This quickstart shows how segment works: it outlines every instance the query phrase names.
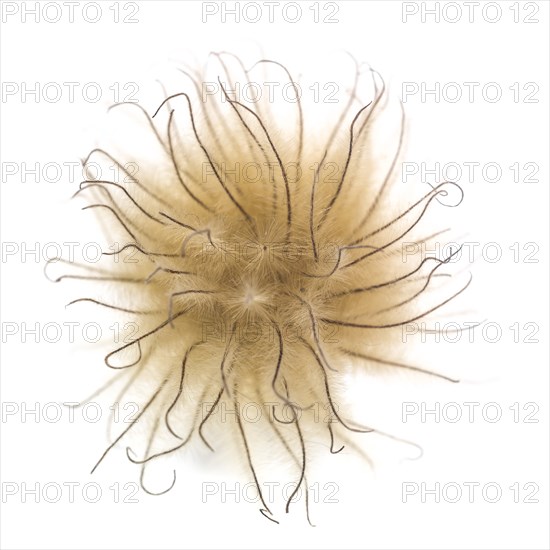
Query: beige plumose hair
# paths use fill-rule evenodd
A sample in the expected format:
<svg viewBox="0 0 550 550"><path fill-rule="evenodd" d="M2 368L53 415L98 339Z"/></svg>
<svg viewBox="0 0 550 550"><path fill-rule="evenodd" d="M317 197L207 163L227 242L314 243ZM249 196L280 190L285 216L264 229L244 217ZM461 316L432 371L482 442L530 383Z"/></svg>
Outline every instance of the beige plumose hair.
<svg viewBox="0 0 550 550"><path fill-rule="evenodd" d="M455 252L439 258L422 254L423 245L443 239L446 228L430 223L430 211L460 204L462 190L452 182L421 186L399 183L399 162L404 142L404 111L400 102L390 99L384 81L376 71L344 56L349 79L337 86L337 93L323 85L306 86L282 64L265 58L247 66L237 57L226 52L211 54L203 70L182 67L170 89L160 86L156 112L136 103L121 103L111 108L109 117L128 122L118 136L112 135L108 146L95 148L85 160L117 167L115 179L89 177L75 194L99 215L111 245L98 264L75 266L71 277L86 281L90 292L71 303L91 302L137 324L137 334L109 351L104 363L127 378L120 395L132 391L141 396L139 413L116 436L99 461L139 423L144 448L127 447L128 459L143 466L197 441L208 454L231 441L238 449L259 492L261 512L271 521L277 520L262 492L256 461L266 462L266 445L275 447L276 460L286 457L297 487L286 503L286 512L296 491L307 488L308 441L320 442L337 454L355 433L377 432L376 426L364 425L346 409L346 384L360 370L375 375L394 370L456 381L450 376L407 363L402 328L428 320L468 287L469 281L443 273ZM224 404L236 413L224 423L218 414ZM262 414L250 420L250 404ZM265 82L279 82L270 92Z"/></svg>

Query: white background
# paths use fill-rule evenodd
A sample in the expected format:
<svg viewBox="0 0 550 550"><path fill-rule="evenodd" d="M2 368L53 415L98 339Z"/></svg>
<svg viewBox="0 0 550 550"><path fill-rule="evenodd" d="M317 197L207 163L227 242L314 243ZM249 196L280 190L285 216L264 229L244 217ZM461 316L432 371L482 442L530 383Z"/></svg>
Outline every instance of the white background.
<svg viewBox="0 0 550 550"><path fill-rule="evenodd" d="M400 398L380 398L379 426L397 426L399 434L424 446L425 456L420 462L395 462L372 475L365 463L336 455L316 470L321 484L335 479L339 484L338 503L315 504L311 510L315 529L308 526L299 503L278 527L259 516L255 504L201 500L201 482L234 479L217 464L199 465L192 455L180 470L176 489L161 498L138 493L139 503L115 503L110 485L138 481L138 471L125 463L123 446L94 477L87 475L105 443L102 423L35 421L31 415L23 423L19 414L2 418L2 482L36 484L97 481L105 493L99 503L86 503L77 487L74 504L65 495L58 503L21 501L21 495L2 496L1 541L2 548L548 548L548 3L519 2L493 2L486 12L475 2L472 22L466 4L456 3L463 16L454 24L455 7L439 2L440 22L420 10L437 8L434 2L337 2L336 23L313 22L312 2L300 2L302 16L295 24L283 20L282 5L275 8L275 22L269 22L265 8L260 22L221 20L221 10L203 22L201 2L137 2L136 23L114 23L113 1L101 2L102 16L96 24L82 20L82 3L75 7L74 22L70 22L67 7L58 23L47 22L53 11L22 21L22 5L4 2L1 35L1 74L3 83L100 82L105 96L97 104L84 101L78 91L72 103L66 96L54 103L19 94L2 97L2 242L28 244L71 241L85 219L67 200L79 183L65 177L53 183L5 175L6 163L76 162L86 151L106 105L113 101L111 85L153 81L166 65L191 53L201 60L210 50L259 51L297 68L312 59L321 66L326 55L343 48L377 68L399 95L403 83L480 82L472 103L466 97L456 103L415 95L404 104L411 124L409 158L420 162L496 162L503 168L500 181L488 182L478 170L473 181L461 180L467 197L461 217L467 241L499 244L503 258L493 264L482 257L476 261L470 303L480 319L494 320L504 329L500 343L481 342L445 348L474 383L450 387L437 385L415 390L414 399L429 402L496 402L503 410L503 419L492 424L478 414L474 422L400 423ZM18 335L5 338L2 347L2 401L31 404L77 400L91 390L101 378L89 377L92 363L101 368L101 356L62 342L23 343ZM42 277L43 260L17 254L2 258L2 322L62 322L65 318L63 291ZM458 503L421 501L419 495L402 503L402 482L498 483L504 492L499 502L488 503L478 494L471 504L465 495ZM514 503L511 484L536 483L538 503ZM515 343L510 325L538 324L537 343ZM515 262L511 245L536 242L538 263ZM537 423L514 422L510 405L535 402ZM510 165L536 163L538 182L514 182ZM488 82L495 82L504 90L500 102L488 102L479 91ZM524 83L537 84L536 102L525 103ZM129 3L120 2L120 19L130 15ZM518 102L509 87L520 82Z"/></svg>

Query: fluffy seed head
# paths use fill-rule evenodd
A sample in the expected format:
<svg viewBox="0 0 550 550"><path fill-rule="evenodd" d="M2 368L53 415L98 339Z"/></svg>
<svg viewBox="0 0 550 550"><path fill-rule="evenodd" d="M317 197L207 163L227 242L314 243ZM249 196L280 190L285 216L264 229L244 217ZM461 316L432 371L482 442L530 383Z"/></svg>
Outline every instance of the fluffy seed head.
<svg viewBox="0 0 550 550"><path fill-rule="evenodd" d="M393 184L403 142L404 114L399 105L389 108L385 85L376 71L356 64L336 107L297 99L306 89L276 61L262 60L247 71L240 60L228 54L213 54L205 74L181 69L182 80L152 116L139 105L117 105L117 115L134 113L132 139L114 140L109 149L94 148L93 155L119 165L120 179L83 181L79 195L97 198L92 206L114 223L108 227L112 242L124 243L119 250L105 254L101 275L87 278L117 287L113 304L96 298L96 302L139 319L140 335L107 354L107 366L134 372L134 386L142 378L151 389L142 411L156 418L142 463L180 448L196 434L213 449L207 434L217 406L223 402L255 402L267 411L264 418L268 438L285 448L290 462L298 467L299 485L306 479L306 440L311 437L330 439L330 450L338 433L376 431L348 418L339 402L346 399L340 384L346 374L370 366L422 370L403 363L393 347L405 325L424 318L464 290L464 284L442 294L430 292L449 258L424 258L421 246L439 237L439 229L421 224L434 202L454 205L461 201L461 191L451 182L417 192ZM238 84L267 81L268 71L295 92L295 101L252 101L235 93ZM248 428L241 414L231 426L257 482ZM322 404L334 423L319 423L309 413L313 404ZM291 411L283 422L278 406ZM452 191L458 198L453 204L447 196ZM204 413L205 400L215 404Z"/></svg>

